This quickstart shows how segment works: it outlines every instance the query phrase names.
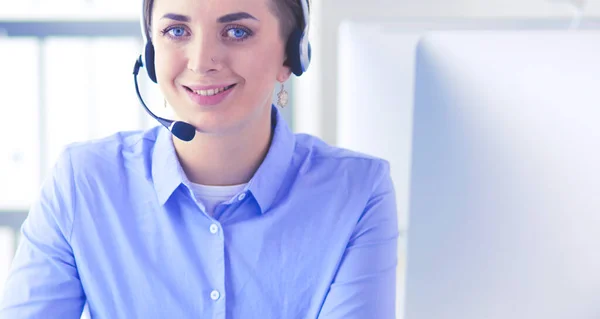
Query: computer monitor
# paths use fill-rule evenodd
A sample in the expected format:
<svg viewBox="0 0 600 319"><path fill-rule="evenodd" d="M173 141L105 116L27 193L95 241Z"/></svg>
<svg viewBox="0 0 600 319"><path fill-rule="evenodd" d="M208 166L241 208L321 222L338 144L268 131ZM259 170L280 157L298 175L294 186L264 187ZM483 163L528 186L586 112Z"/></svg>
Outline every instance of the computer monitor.
<svg viewBox="0 0 600 319"><path fill-rule="evenodd" d="M356 19L343 21L339 29L338 41L337 112L336 145L381 157L389 161L396 190L400 231L407 229L408 208L407 201L410 158L414 81L415 58L417 43L425 33L434 31L483 30L567 30L572 23L571 19L557 18L486 19L476 18L409 18L405 17L401 19L377 20ZM589 17L580 24L579 28L589 30L600 30L600 19ZM386 142L388 139L393 139L393 146Z"/></svg>
<svg viewBox="0 0 600 319"><path fill-rule="evenodd" d="M421 40L417 49L409 204L405 314L405 319L585 319L600 318L600 31L529 32L490 31L486 32L441 32L429 34Z"/></svg>
<svg viewBox="0 0 600 319"><path fill-rule="evenodd" d="M404 304L406 236L408 230L408 203L412 134L412 125L414 98L415 62L416 48L420 38L426 33L431 31L482 30L567 30L571 24L571 19L557 18L484 19L478 18L405 18L399 19L353 19L344 21L340 26L338 38L338 78L337 117L337 145L370 154L389 160L391 167L391 173L395 186L397 202L399 228L401 232L398 248L397 295L397 316L401 319L404 312ZM600 30L600 19L587 16L578 28L589 30Z"/></svg>

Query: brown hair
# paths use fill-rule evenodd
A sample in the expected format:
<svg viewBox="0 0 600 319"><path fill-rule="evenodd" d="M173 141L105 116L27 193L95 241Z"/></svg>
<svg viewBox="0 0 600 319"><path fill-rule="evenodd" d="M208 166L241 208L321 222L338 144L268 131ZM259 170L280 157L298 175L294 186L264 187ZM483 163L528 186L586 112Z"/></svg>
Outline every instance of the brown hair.
<svg viewBox="0 0 600 319"><path fill-rule="evenodd" d="M307 1L309 10L310 11L310 0L270 0L271 2L269 6L273 13L278 17L280 24L280 33L285 42L295 28L303 30L305 26L302 7L300 1ZM151 31L152 12L154 0L143 0L144 24L144 31L147 39L151 38Z"/></svg>

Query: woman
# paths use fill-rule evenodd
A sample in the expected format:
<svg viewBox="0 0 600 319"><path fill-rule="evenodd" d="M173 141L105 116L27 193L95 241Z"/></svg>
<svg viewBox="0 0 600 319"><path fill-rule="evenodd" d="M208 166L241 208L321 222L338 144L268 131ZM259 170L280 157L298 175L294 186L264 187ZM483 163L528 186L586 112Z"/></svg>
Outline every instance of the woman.
<svg viewBox="0 0 600 319"><path fill-rule="evenodd" d="M294 29L303 30L302 2L295 0L144 0L146 27L154 49L154 67L157 83L179 121L191 124L197 132L189 143L176 138L162 125L144 132L124 132L102 140L72 145L65 150L23 226L22 241L13 263L0 312L2 318L78 318L86 301L94 318L394 318L398 231L393 187L387 162L327 145L313 136L292 134L271 99L276 84L288 80L294 64L286 43Z"/></svg>

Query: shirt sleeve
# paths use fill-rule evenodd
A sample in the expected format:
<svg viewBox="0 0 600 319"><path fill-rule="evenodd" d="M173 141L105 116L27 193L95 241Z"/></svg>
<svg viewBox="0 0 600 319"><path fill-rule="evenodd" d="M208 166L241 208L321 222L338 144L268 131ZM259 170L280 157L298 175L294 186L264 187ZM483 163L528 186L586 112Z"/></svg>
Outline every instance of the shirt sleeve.
<svg viewBox="0 0 600 319"><path fill-rule="evenodd" d="M43 183L39 198L32 204L28 216L21 229L21 239L9 273L0 307L0 319L41 318L81 318L85 298L69 240L73 223L73 205L75 192L71 162L68 153L64 151L51 174Z"/></svg>
<svg viewBox="0 0 600 319"><path fill-rule="evenodd" d="M399 232L398 227L396 202L394 188L389 171L389 165L386 161L382 164L376 185L351 237L329 291L319 314L319 319L355 319L378 318L384 319L395 318L396 286L397 250Z"/></svg>

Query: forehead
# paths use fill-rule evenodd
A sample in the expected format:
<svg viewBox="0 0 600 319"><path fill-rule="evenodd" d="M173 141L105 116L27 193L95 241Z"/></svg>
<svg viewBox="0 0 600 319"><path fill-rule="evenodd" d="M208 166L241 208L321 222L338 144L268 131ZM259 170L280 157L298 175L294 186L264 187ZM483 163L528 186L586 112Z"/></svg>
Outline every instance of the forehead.
<svg viewBox="0 0 600 319"><path fill-rule="evenodd" d="M210 16L218 16L238 12L247 12L260 19L260 16L265 17L272 14L270 7L272 0L154 0L153 9L153 16L162 15L165 13L175 13L187 15L193 19L196 18Z"/></svg>

